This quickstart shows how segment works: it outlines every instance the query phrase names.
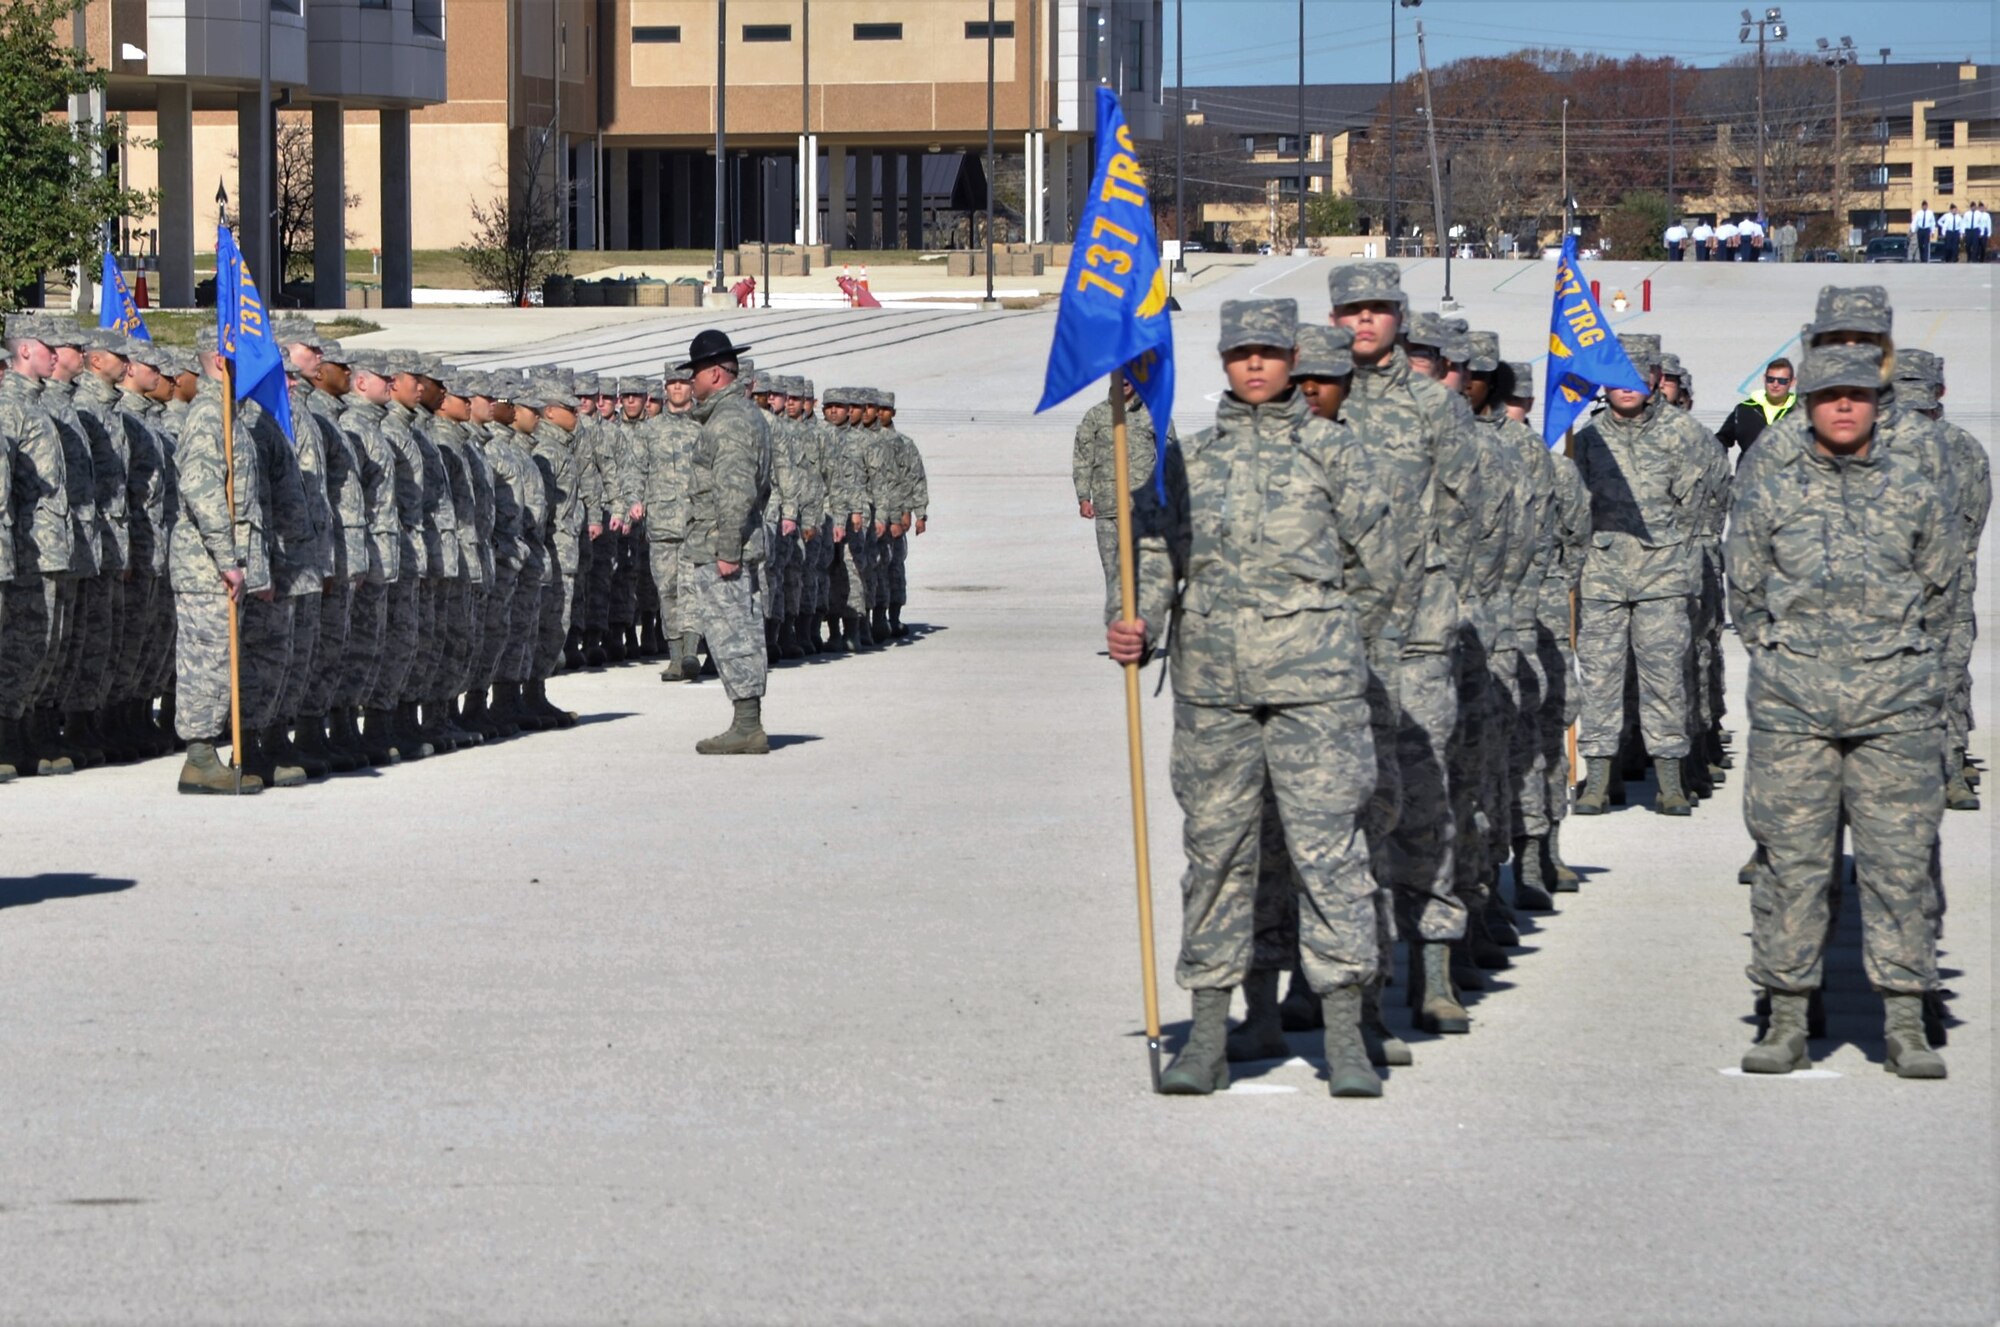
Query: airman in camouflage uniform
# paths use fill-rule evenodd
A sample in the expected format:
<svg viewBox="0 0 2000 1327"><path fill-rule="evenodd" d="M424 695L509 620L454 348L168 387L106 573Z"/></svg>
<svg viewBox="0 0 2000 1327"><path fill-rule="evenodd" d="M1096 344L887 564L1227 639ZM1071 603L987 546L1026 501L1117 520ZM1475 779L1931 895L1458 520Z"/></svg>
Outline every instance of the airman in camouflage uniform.
<svg viewBox="0 0 2000 1327"><path fill-rule="evenodd" d="M56 366L43 380L39 400L54 424L64 447L72 545L70 572L61 589L65 600L59 613L60 645L34 700L47 745L81 768L103 763L102 749L94 747L80 715L67 708L84 667L84 656L98 657L108 641L109 621L103 566L110 552L109 533L97 507L97 458L91 437L76 412L73 399L76 377L83 373L82 352L87 336L66 319L45 319Z"/></svg>
<svg viewBox="0 0 2000 1327"><path fill-rule="evenodd" d="M1659 371L1657 341L1622 335L1621 344L1648 385L1647 393L1608 390L1609 406L1574 436L1575 463L1592 500L1591 543L1582 577L1577 649L1584 694L1579 746L1589 772L1575 807L1579 814L1601 814L1608 804L1612 762L1618 757L1625 717L1624 684L1628 654L1636 664L1641 732L1657 773L1657 811L1682 816L1692 811L1682 783L1682 762L1690 751L1688 671L1692 632L1689 602L1699 589L1699 551L1695 541L1702 517L1702 490L1709 468L1706 430L1657 394Z"/></svg>
<svg viewBox="0 0 2000 1327"><path fill-rule="evenodd" d="M403 758L392 723L395 668L390 655L406 658L414 642L414 581L423 573L421 551L404 558L413 544L404 525L407 519L421 520L420 489L410 489L403 457L382 428L391 396L386 361L378 352L352 352L350 358L352 390L338 419L355 452L367 517L369 562L365 578L356 588L350 608L349 638L339 695L348 715L341 732L350 749L358 747L373 766L389 765ZM354 715L365 710L365 724L357 727Z"/></svg>
<svg viewBox="0 0 2000 1327"><path fill-rule="evenodd" d="M687 517L687 465L699 427L692 415L690 376L685 370L669 368L665 381L666 405L660 413L639 426L637 453L645 534L669 661L661 676L666 681L691 681L699 674L690 585L691 564L687 562L684 547Z"/></svg>
<svg viewBox="0 0 2000 1327"><path fill-rule="evenodd" d="M1 761L22 774L68 774L75 764L50 728L51 714L35 705L50 676L61 664L66 618L73 607L75 591L71 568L76 552L67 468L70 452L42 400L43 384L54 371L55 353L47 338L59 336L41 316L16 314L7 317L9 372L0 378L0 431L10 442L10 506L13 530L11 575L7 583L4 634L0 634L0 715L7 719Z"/></svg>
<svg viewBox="0 0 2000 1327"><path fill-rule="evenodd" d="M1837 839L1843 818L1852 829L1863 916L1864 959L1870 982L1886 998L1887 1067L1905 1078L1942 1078L1946 1066L1924 1037L1922 1000L1936 985L1936 924L1942 902L1934 867L1944 785L1942 722L1947 596L1963 562L1962 538L1952 500L1911 451L1876 446L1875 409L1888 369L1881 346L1857 345L1809 348L1799 376L1810 435L1804 445L1776 450L1739 479L1732 501L1727 560L1736 624L1751 658L1745 822L1757 844L1751 979L1770 994L1770 1025L1742 1063L1748 1072L1784 1073L1807 1065L1807 999L1821 985Z"/></svg>
<svg viewBox="0 0 2000 1327"><path fill-rule="evenodd" d="M1076 428L1073 450L1073 481L1080 518L1093 520L1105 585L1105 623L1115 620L1121 612L1120 595L1112 411L1108 400L1092 405ZM1152 483L1158 447L1153 419L1130 378L1122 379L1128 442L1130 487L1134 492ZM1168 445L1177 442L1170 429Z"/></svg>
<svg viewBox="0 0 2000 1327"><path fill-rule="evenodd" d="M171 591L166 578L172 492L170 443L153 427L160 407L151 396L161 390L160 370L168 358L149 342L133 340L125 348L125 372L119 383L118 417L124 430L127 460L128 578L125 584L126 622L112 692L112 726L134 756L161 756L173 751L173 739L159 730L153 720L153 698L159 692L162 655L171 669L172 638Z"/></svg>
<svg viewBox="0 0 2000 1327"><path fill-rule="evenodd" d="M730 728L697 744L698 754L765 754L770 748L761 720L761 701L766 689L767 661L758 630L760 612L758 580L762 572L765 511L771 495L772 447L768 418L749 399L737 375L740 350L721 331L707 330L694 337L684 366L691 371L700 433L690 454L687 540L692 563L696 616L735 713Z"/></svg>
<svg viewBox="0 0 2000 1327"><path fill-rule="evenodd" d="M1169 1093L1203 1094L1227 1085L1226 1018L1231 991L1252 969L1259 834L1266 780L1271 781L1303 896L1301 938L1305 974L1322 999L1330 1088L1335 1096L1377 1096L1382 1089L1360 1034L1363 991L1380 969L1374 887L1360 818L1377 781L1366 694L1369 670L1357 601L1374 582L1365 568L1393 577L1397 550L1386 518L1390 501L1362 472L1355 426L1316 419L1290 381L1297 307L1287 301L1232 301L1223 305L1220 347L1230 382L1214 427L1168 453L1165 509L1148 493L1140 520L1140 622L1110 624L1107 643L1116 662L1138 662L1171 609L1175 702L1174 787L1185 816L1184 932L1176 980L1195 994L1193 1035L1161 1080Z"/></svg>
<svg viewBox="0 0 2000 1327"><path fill-rule="evenodd" d="M915 442L895 425L896 399L893 391L880 393L880 425L889 436L897 491L896 520L892 524L888 572L888 625L891 636L906 637L909 632L901 617L907 602L907 562L910 538L927 533L929 493L927 474L920 451Z"/></svg>

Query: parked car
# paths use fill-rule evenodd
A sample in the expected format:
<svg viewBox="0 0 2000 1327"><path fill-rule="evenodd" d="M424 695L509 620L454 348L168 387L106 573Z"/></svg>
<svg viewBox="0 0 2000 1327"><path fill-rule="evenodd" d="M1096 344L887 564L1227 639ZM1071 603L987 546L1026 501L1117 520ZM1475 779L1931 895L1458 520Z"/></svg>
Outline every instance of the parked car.
<svg viewBox="0 0 2000 1327"><path fill-rule="evenodd" d="M1201 253L1205 251L1205 245L1200 241L1191 241L1184 242L1182 249L1183 254Z"/></svg>
<svg viewBox="0 0 2000 1327"><path fill-rule="evenodd" d="M1812 263L1838 263L1846 261L1839 249L1827 248L1819 248L1801 251L1798 255L1798 261Z"/></svg>
<svg viewBox="0 0 2000 1327"><path fill-rule="evenodd" d="M1871 239L1865 249L1863 261L1869 263L1905 262L1910 260L1908 235L1887 235Z"/></svg>

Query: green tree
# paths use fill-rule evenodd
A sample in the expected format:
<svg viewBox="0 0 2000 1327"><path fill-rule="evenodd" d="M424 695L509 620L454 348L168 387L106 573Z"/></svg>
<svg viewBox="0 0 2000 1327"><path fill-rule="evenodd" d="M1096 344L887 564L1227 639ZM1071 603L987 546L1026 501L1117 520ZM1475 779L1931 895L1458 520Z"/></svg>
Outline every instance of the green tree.
<svg viewBox="0 0 2000 1327"><path fill-rule="evenodd" d="M1307 211L1308 233L1313 236L1350 236L1358 234L1360 218L1358 205L1352 197L1325 194L1309 195Z"/></svg>
<svg viewBox="0 0 2000 1327"><path fill-rule="evenodd" d="M87 53L58 40L58 22L72 18L76 0L7 0L0 8L0 164L0 303L31 287L47 272L83 262L95 254L105 222L151 210L150 195L122 188L115 179L97 174L96 165L117 141L105 125L72 126L66 117L67 99L102 86L103 74L91 67Z"/></svg>
<svg viewBox="0 0 2000 1327"><path fill-rule="evenodd" d="M1622 261L1664 260L1666 255L1662 236L1672 219L1671 207L1664 194L1645 191L1628 191L1617 205L1604 215L1601 226L1602 235L1609 244L1609 257Z"/></svg>

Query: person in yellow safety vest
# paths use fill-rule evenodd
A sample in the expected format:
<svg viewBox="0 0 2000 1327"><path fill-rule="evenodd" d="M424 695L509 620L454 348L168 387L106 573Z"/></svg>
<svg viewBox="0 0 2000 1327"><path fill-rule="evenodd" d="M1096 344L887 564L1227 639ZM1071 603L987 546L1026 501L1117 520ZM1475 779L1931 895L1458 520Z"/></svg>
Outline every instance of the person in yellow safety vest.
<svg viewBox="0 0 2000 1327"><path fill-rule="evenodd" d="M1782 357L1772 361L1766 366L1762 393L1751 394L1735 407L1715 436L1726 446L1738 449L1740 458L1765 429L1787 415L1795 406L1797 399L1794 389L1795 370L1791 361Z"/></svg>

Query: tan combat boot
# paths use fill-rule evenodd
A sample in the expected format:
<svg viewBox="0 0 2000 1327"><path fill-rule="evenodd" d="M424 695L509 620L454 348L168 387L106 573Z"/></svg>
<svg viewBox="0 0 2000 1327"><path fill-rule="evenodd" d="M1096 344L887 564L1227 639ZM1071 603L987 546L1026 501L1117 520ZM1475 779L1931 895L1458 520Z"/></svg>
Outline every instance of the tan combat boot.
<svg viewBox="0 0 2000 1327"><path fill-rule="evenodd" d="M179 777L178 790L181 794L200 795L219 795L250 794L261 792L264 785L258 775L243 773L239 789L237 772L221 763L212 742L189 742L185 762Z"/></svg>

